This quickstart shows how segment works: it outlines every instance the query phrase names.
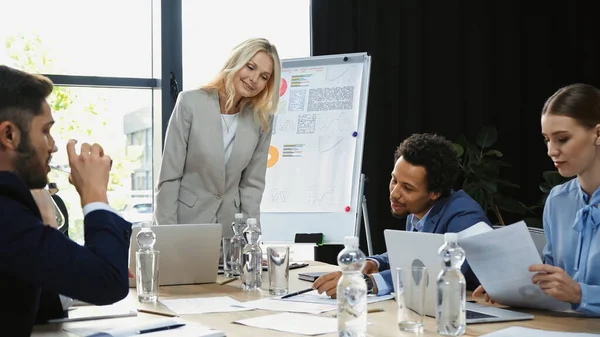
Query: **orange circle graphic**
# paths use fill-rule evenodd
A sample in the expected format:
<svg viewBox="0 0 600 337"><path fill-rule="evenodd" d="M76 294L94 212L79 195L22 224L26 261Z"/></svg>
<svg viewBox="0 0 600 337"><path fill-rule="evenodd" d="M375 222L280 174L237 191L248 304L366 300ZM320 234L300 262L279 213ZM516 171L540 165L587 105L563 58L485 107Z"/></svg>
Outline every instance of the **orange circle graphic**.
<svg viewBox="0 0 600 337"><path fill-rule="evenodd" d="M268 155L267 168L269 168L275 165L277 162L279 158L279 152L276 147L272 146L269 147Z"/></svg>

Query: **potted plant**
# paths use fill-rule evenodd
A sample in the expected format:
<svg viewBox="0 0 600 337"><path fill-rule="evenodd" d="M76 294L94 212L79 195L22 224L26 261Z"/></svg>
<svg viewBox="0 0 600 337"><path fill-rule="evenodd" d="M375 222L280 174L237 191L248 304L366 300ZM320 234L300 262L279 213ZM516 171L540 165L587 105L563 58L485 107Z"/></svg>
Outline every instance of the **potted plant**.
<svg viewBox="0 0 600 337"><path fill-rule="evenodd" d="M461 177L462 181L461 186L463 190L479 203L485 212L494 214L498 224L505 225L504 219L502 215L502 211L515 213L524 217L530 210L526 205L514 199L502 194L501 187L516 188L520 186L500 177L501 168L506 167L510 167L510 165L502 159L503 153L493 147L497 140L498 135L495 127L491 126L481 128L473 144L462 134L454 144L457 154L460 159L460 163L462 171Z"/></svg>

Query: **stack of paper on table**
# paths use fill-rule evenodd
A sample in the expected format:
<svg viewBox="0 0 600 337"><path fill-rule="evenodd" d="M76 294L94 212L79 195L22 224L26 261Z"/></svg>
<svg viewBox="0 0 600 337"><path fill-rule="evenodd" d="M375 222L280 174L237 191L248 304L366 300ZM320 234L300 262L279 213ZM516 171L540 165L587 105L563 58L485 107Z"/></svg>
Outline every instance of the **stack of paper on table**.
<svg viewBox="0 0 600 337"><path fill-rule="evenodd" d="M317 335L336 332L337 330L337 319L333 318L308 315L293 313L282 313L280 314L269 315L236 321L235 323L253 327L275 330L285 332L312 336Z"/></svg>
<svg viewBox="0 0 600 337"><path fill-rule="evenodd" d="M191 298L160 300L160 301L171 310L179 315L190 314L203 314L208 313L231 312L252 310L254 308L245 307L241 306L241 302L237 301L230 297L225 296L221 297Z"/></svg>
<svg viewBox="0 0 600 337"><path fill-rule="evenodd" d="M145 333L141 336L148 337L166 337L170 336L185 337L225 337L226 335L221 331L210 329L200 324L179 319L162 319L158 320L153 320L131 325L127 323L125 327L114 327L115 323L102 327L87 327L65 328L64 330L75 334L81 337L127 337L139 335L139 330L144 330L168 326L180 323L186 324L185 326L167 330Z"/></svg>
<svg viewBox="0 0 600 337"><path fill-rule="evenodd" d="M600 337L599 334L582 333L564 332L558 332L542 330L519 327L511 327L491 333L483 335L482 337Z"/></svg>
<svg viewBox="0 0 600 337"><path fill-rule="evenodd" d="M471 268L489 295L497 302L506 306L533 308L560 311L566 311L571 310L571 304L557 300L550 296L543 293L538 285L532 284L533 273L528 271L529 266L533 264L542 264L542 261L525 223L522 221L515 224L494 230L484 223L479 223L459 233L459 244L465 251L467 260Z"/></svg>

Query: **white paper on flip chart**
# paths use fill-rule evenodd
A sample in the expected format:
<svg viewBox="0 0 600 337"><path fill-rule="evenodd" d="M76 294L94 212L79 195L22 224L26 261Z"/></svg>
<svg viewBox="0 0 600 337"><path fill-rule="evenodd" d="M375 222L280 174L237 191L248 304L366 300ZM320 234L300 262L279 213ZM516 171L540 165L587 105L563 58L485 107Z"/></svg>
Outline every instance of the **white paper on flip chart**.
<svg viewBox="0 0 600 337"><path fill-rule="evenodd" d="M240 306L241 302L235 300L227 296L220 297L192 298L161 300L162 303L178 315L189 314L202 314L206 313L229 312L252 310L252 308L244 307Z"/></svg>
<svg viewBox="0 0 600 337"><path fill-rule="evenodd" d="M293 313L282 313L280 314L268 315L254 318L239 320L234 323L248 326L274 330L292 333L312 336L322 334L337 332L337 319L328 317L310 315Z"/></svg>
<svg viewBox="0 0 600 337"><path fill-rule="evenodd" d="M329 311L335 310L337 309L337 305L311 303L291 302L274 298L265 298L263 299L245 302L237 304L246 308L276 311L293 312L313 314L318 314Z"/></svg>
<svg viewBox="0 0 600 337"><path fill-rule="evenodd" d="M291 297L285 299L281 299L282 301L311 303L327 305L337 306L337 300L329 297L325 293L319 294L315 289L315 291L302 294ZM395 298L393 294L379 296L371 294L367 296L367 303L369 304L387 300Z"/></svg>
<svg viewBox="0 0 600 337"><path fill-rule="evenodd" d="M143 336L152 337L163 337L175 335L179 337L225 337L224 333L220 331L211 329L197 323L185 321L180 319L157 319L134 324L124 324L122 327L114 328L114 324L109 324L104 327L90 326L84 326L69 328L65 328L64 330L82 337L125 337L136 336L140 330L156 328L182 323L187 325L175 329L159 331L150 333L144 333Z"/></svg>
<svg viewBox="0 0 600 337"><path fill-rule="evenodd" d="M582 333L564 332L558 332L543 330L519 327L512 327L504 329L488 334L482 335L482 337L600 337L599 334Z"/></svg>
<svg viewBox="0 0 600 337"><path fill-rule="evenodd" d="M499 229L487 231L479 234L465 236L459 239L460 246L465 250L469 265L491 298L503 305L561 311L571 310L571 304L557 300L550 296L543 293L538 285L532 283L532 278L535 273L528 271L528 267L533 264L542 264L541 259L525 223L522 221Z"/></svg>

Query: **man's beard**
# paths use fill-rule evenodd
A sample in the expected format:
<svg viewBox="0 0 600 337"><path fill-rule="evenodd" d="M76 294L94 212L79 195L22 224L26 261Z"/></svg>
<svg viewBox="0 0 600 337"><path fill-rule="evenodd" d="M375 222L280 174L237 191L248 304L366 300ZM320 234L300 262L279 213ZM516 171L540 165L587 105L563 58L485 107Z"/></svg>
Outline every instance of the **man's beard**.
<svg viewBox="0 0 600 337"><path fill-rule="evenodd" d="M35 149L31 143L28 135L23 137L16 150L17 152L17 157L15 163L15 172L24 182L30 189L40 189L46 186L48 182L47 173L45 166L39 159Z"/></svg>
<svg viewBox="0 0 600 337"><path fill-rule="evenodd" d="M408 214L409 213L405 213L399 214L392 211L390 211L391 214L394 218L399 219L401 220L406 218Z"/></svg>

